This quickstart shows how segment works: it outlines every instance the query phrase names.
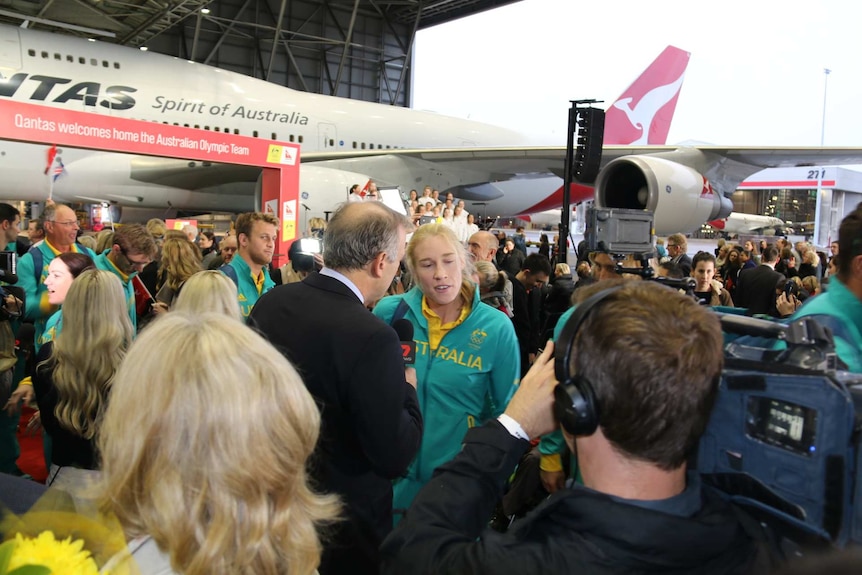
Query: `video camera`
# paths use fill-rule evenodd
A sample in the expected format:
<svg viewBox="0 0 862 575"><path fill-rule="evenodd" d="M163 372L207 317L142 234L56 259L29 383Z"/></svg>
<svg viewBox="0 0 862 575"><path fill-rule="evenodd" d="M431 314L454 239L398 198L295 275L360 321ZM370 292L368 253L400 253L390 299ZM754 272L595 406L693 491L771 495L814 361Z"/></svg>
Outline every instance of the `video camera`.
<svg viewBox="0 0 862 575"><path fill-rule="evenodd" d="M691 278L678 279L663 277L654 277L654 272L649 263L650 258L655 257L654 238L654 212L637 209L603 208L591 207L587 209L585 236L589 252L606 252L617 262L617 273L624 273L638 275L645 279L654 280L670 287L683 290L688 294L694 295L695 281ZM628 257L639 263L639 267L624 267L620 261Z"/></svg>
<svg viewBox="0 0 862 575"><path fill-rule="evenodd" d="M17 271L17 253L14 251L0 251L0 282L3 282L7 284L14 284L18 282Z"/></svg>
<svg viewBox="0 0 862 575"><path fill-rule="evenodd" d="M307 272L318 271L321 269L314 259L314 255L323 253L323 240L316 238L300 238L293 242L290 247L288 253L289 260L291 261L294 271L299 272Z"/></svg>
<svg viewBox="0 0 862 575"><path fill-rule="evenodd" d="M835 353L833 334L846 329L835 317L820 315L807 316L786 324L731 314L720 314L726 337L732 339L725 348L725 365L711 418L699 445L695 466L708 485L712 485L770 529L786 555L862 543L862 483L858 480L862 454L859 431L862 413L862 374L848 373Z"/></svg>
<svg viewBox="0 0 862 575"><path fill-rule="evenodd" d="M614 255L643 254L651 254L655 252L652 244L654 215L651 211L613 208L598 208L593 206L587 209L585 235L590 252L597 251L606 252Z"/></svg>

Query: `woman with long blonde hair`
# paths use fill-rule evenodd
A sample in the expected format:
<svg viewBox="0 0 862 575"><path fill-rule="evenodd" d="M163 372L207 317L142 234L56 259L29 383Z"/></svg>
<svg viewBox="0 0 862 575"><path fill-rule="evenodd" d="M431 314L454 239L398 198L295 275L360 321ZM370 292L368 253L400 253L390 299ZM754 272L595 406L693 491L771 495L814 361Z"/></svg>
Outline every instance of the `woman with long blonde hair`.
<svg viewBox="0 0 862 575"><path fill-rule="evenodd" d="M195 315L176 310L159 319L138 337L117 375L100 434L99 446L103 461L99 505L102 510L116 515L130 539L129 549L143 574L172 573L187 575L287 574L311 575L319 563L321 546L317 530L334 518L339 509L336 497L317 494L309 487L306 462L317 442L320 424L319 409L294 368L281 353L251 329L222 314L210 313Z"/></svg>
<svg viewBox="0 0 862 575"><path fill-rule="evenodd" d="M62 329L53 341L47 342L39 351L33 383L43 426L52 438L53 445L48 483L75 491L92 479L92 471L98 469L94 440L115 374L133 337L133 333L124 292L118 277L109 272L92 269L82 273L71 283L62 308Z"/></svg>
<svg viewBox="0 0 862 575"><path fill-rule="evenodd" d="M420 451L405 477L395 481L393 505L396 511L406 509L419 489L428 481L436 467L452 459L460 449L462 439L468 428L482 424L488 417L496 417L503 412L520 374L520 353L512 321L504 314L481 303L477 286L470 280L473 270L464 245L448 225L431 223L421 226L413 234L405 253L415 288L404 294L385 297L374 308L373 313L388 323L404 317L412 323L417 344L415 366L418 379L417 391L425 424Z"/></svg>
<svg viewBox="0 0 862 575"><path fill-rule="evenodd" d="M166 238L162 246L162 253L158 275L158 291L155 297L156 302L153 306L153 312L161 313L170 309L185 281L198 272L202 270L202 257L199 248L192 243L185 237L171 237Z"/></svg>

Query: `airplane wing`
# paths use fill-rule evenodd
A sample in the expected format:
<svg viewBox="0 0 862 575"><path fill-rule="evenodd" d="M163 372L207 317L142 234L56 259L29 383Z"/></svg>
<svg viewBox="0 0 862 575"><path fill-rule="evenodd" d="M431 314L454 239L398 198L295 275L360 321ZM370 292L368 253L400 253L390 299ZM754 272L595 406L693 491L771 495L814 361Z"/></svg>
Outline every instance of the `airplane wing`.
<svg viewBox="0 0 862 575"><path fill-rule="evenodd" d="M695 230L704 222L727 217L734 209L730 198L743 180L762 169L775 167L862 164L862 148L843 148L680 146L652 146L604 146L601 170L594 185L573 185L571 199L573 203L593 199L601 207L651 210L655 214L654 227L658 234ZM367 175L379 183L417 186L431 181L440 190L469 201L468 208L484 211L488 205L494 205L493 213L511 215L533 213L562 206L562 178L566 147L512 147L496 148L390 150L308 153L301 157L303 166L313 166L323 170Z"/></svg>
<svg viewBox="0 0 862 575"><path fill-rule="evenodd" d="M429 182L442 191L452 191L455 196L469 201L468 208L483 213L489 205L495 214L527 214L560 207L562 203L562 178L566 147L503 147L496 148L413 149L336 152L313 152L302 154L301 196L309 205L317 206L317 199L330 198L312 210L323 211L344 200L340 195L352 184L365 182L371 177L380 185L419 186ZM730 197L743 180L764 168L783 167L862 164L862 148L843 148L680 146L604 146L602 168L595 186L573 185L572 203L594 198L599 206L614 208L648 209L656 214L655 229L658 234L693 230L705 222L727 217L733 209ZM232 194L240 202L251 205L256 174L237 166L192 166L166 160L151 160L134 165L132 179L149 184L188 186L193 190L221 197L225 205Z"/></svg>
<svg viewBox="0 0 862 575"><path fill-rule="evenodd" d="M302 163L324 163L330 168L379 176L381 180L408 181L436 181L443 177L463 184L489 182L541 175L555 175L562 178L566 152L565 147L515 147L509 148L469 148L381 150L354 152L314 152L301 154ZM862 148L813 148L791 147L777 148L701 146L604 146L602 165L624 156L653 155L683 162L695 162L714 185L722 182L725 193L732 193L740 182L757 171L768 168L862 163ZM191 189L207 188L216 183L235 182L254 182L259 171L248 167L200 163L192 167L189 162L159 158L135 157L132 163L132 180ZM411 177L398 179L395 175L410 171Z"/></svg>
<svg viewBox="0 0 862 575"><path fill-rule="evenodd" d="M328 167L370 174L380 174L382 179L389 179L388 174L408 172L415 176L395 181L436 181L450 173L451 185L471 183L475 184L505 180L537 174L562 176L566 152L565 147L515 147L509 148L480 148L381 150L354 152L314 152L301 155L302 163L325 163ZM604 146L602 165L624 156L652 155L688 165L704 174L716 189L729 196L745 178L765 168L825 165L841 165L862 163L862 148L744 147L698 146Z"/></svg>

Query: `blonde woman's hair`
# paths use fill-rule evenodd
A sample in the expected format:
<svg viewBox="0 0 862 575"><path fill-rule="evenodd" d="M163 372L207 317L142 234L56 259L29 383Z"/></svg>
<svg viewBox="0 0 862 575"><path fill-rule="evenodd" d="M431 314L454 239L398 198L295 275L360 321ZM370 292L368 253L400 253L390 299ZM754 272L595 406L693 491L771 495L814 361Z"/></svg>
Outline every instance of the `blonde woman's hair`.
<svg viewBox="0 0 862 575"><path fill-rule="evenodd" d="M149 535L170 558L173 571L187 575L232 575L242 573L306 575L313 573L319 563L321 546L316 530L336 516L339 508L336 496L314 494L308 482L306 463L317 442L320 424L319 409L292 365L260 335L222 314L170 312L147 329L137 338L117 376L98 442L102 459L100 509L115 513L129 536Z"/></svg>
<svg viewBox="0 0 862 575"><path fill-rule="evenodd" d="M94 251L94 253L97 247L97 242L95 236L91 235L81 235L78 239L78 243Z"/></svg>
<svg viewBox="0 0 862 575"><path fill-rule="evenodd" d="M555 265L555 270L554 272L556 276L562 275L566 275L571 274L571 270L569 265L565 263L559 263Z"/></svg>
<svg viewBox="0 0 862 575"><path fill-rule="evenodd" d="M802 278L802 286L810 295L814 295L816 291L820 289L820 283L815 276L812 275Z"/></svg>
<svg viewBox="0 0 862 575"><path fill-rule="evenodd" d="M238 294L236 285L224 274L215 270L199 271L191 276L184 284L175 303L172 307L172 311L182 311L194 314L199 314L211 311L221 313L238 320L243 321L238 301Z"/></svg>
<svg viewBox="0 0 862 575"><path fill-rule="evenodd" d="M479 282L480 293L485 293L493 291L504 291L506 280L507 278L505 272L498 271L496 267L489 262L483 260L474 262L474 265Z"/></svg>
<svg viewBox="0 0 862 575"><path fill-rule="evenodd" d="M468 305L472 303L476 287L471 280L474 270L474 266L463 243L459 241L451 227L442 223L429 223L419 227L413 234L406 250L406 258L407 264L413 278L417 277L416 270L417 266L415 250L417 246L426 240L435 237L441 237L449 243L456 255L462 263L462 285L459 293L464 303Z"/></svg>
<svg viewBox="0 0 862 575"><path fill-rule="evenodd" d="M63 328L54 341L52 353L48 361L42 364L52 365L54 385L57 391L58 400L55 409L56 418L65 427L86 439L94 438L114 378L133 336L127 301L119 278L110 272L92 269L83 272L72 282L62 308Z"/></svg>
<svg viewBox="0 0 862 575"><path fill-rule="evenodd" d="M312 217L308 222L307 226L309 231L317 229L326 231L327 224L326 220L322 218L318 217Z"/></svg>
<svg viewBox="0 0 862 575"><path fill-rule="evenodd" d="M147 231L152 235L154 239L161 240L164 236L167 230L166 224L164 220L157 218L153 218L147 221L146 226Z"/></svg>
<svg viewBox="0 0 862 575"><path fill-rule="evenodd" d="M113 229L103 229L96 234L96 254L100 254L112 247L113 243L114 233Z"/></svg>
<svg viewBox="0 0 862 575"><path fill-rule="evenodd" d="M162 246L162 253L158 275L160 285L166 285L174 291L179 290L183 283L193 275L201 270L201 254L199 249L185 237L167 237Z"/></svg>

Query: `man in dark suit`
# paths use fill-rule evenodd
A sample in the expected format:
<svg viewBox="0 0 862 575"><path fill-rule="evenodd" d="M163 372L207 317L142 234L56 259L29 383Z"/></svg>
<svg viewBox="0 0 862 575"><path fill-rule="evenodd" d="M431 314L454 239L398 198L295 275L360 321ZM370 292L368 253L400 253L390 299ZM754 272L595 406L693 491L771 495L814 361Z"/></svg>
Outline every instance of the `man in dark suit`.
<svg viewBox="0 0 862 575"><path fill-rule="evenodd" d="M331 536L323 541L324 549L319 572L323 575L349 573L378 573L378 546L392 528L392 480L403 474L419 449L422 433L422 419L417 399L415 370L404 366L398 334L365 308L385 295L404 255L406 230L412 227L409 221L379 202L345 203L332 217L325 232L325 268L300 282L276 287L258 300L248 320L293 363L322 409L322 437L311 463L311 473L319 489L342 496L345 520L335 525Z"/></svg>
<svg viewBox="0 0 862 575"><path fill-rule="evenodd" d="M551 269L548 258L540 254L532 254L525 259L519 272L508 276L513 284L513 315L512 320L519 343L521 354L521 377L525 375L533 361L538 350L543 342L539 342L540 330L540 308L541 296L539 295L538 304L535 308L531 305L530 292L537 289L540 293L542 286L548 282Z"/></svg>
<svg viewBox="0 0 862 575"><path fill-rule="evenodd" d="M776 307L776 290L784 276L774 270L779 254L777 248L769 245L761 255L762 264L754 268L741 270L737 280L736 295L734 301L739 307L746 307L748 315L761 314L767 314L776 317L780 317Z"/></svg>

